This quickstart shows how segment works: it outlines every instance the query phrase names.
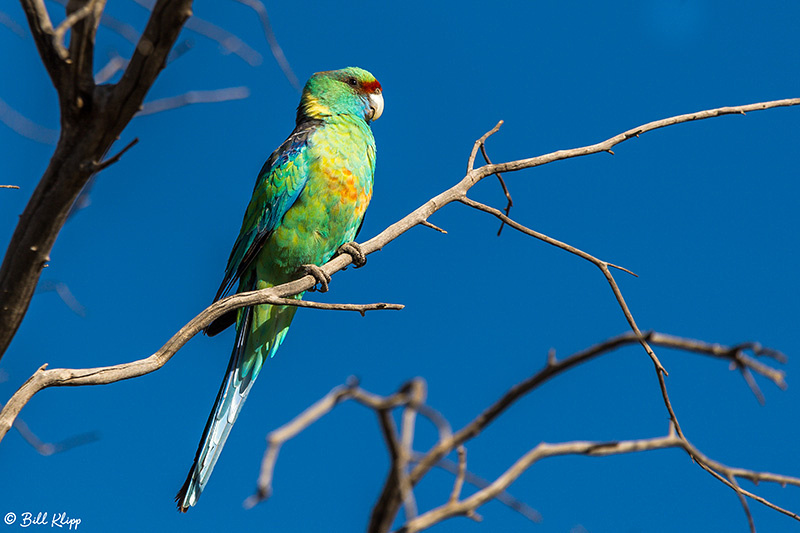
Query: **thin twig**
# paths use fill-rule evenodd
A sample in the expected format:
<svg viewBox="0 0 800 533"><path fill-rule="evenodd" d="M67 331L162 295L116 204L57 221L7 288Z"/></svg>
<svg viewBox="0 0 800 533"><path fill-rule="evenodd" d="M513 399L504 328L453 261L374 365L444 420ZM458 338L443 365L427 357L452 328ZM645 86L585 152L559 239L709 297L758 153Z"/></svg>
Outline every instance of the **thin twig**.
<svg viewBox="0 0 800 533"><path fill-rule="evenodd" d="M139 32L132 26L122 21L121 21L110 15L103 13L99 23L119 35L134 45L137 44L139 37ZM65 5L67 0L55 0L60 3L63 1Z"/></svg>
<svg viewBox="0 0 800 533"><path fill-rule="evenodd" d="M206 20L193 15L185 24L185 28L198 34L208 38L218 43L221 49L228 53L233 53L239 57L251 66L257 66L261 64L263 60L261 54L248 45L240 38L234 34ZM154 5L153 0L134 0L134 2L151 11Z"/></svg>
<svg viewBox="0 0 800 533"><path fill-rule="evenodd" d="M281 446L329 412L342 401L349 398L353 388L340 386L333 389L326 395L288 423L270 432L267 438L267 449L262 460L256 493L245 500L244 506L249 509L272 495L272 481L276 462Z"/></svg>
<svg viewBox="0 0 800 533"><path fill-rule="evenodd" d="M169 64L182 57L192 49L195 45L193 40L185 39L174 46L170 53L168 57L167 62Z"/></svg>
<svg viewBox="0 0 800 533"><path fill-rule="evenodd" d="M123 71L127 66L129 60L124 58L118 54L114 53L107 63L95 74L95 84L101 84L105 83L115 76L117 72Z"/></svg>
<svg viewBox="0 0 800 533"><path fill-rule="evenodd" d="M728 474L727 478L730 483L734 488L740 501L740 503L746 516L748 521L749 527L751 533L756 533L755 523L746 498L742 492L741 489L736 481L734 476Z"/></svg>
<svg viewBox="0 0 800 533"><path fill-rule="evenodd" d="M100 25L107 27L108 29L124 38L126 40L135 45L139 39L139 32L132 26L104 12L100 19ZM67 7L69 0L50 0L64 7Z"/></svg>
<svg viewBox="0 0 800 533"><path fill-rule="evenodd" d="M447 234L447 231L433 224L427 220L423 220L419 223L426 227L428 227L437 231L444 234Z"/></svg>
<svg viewBox="0 0 800 533"><path fill-rule="evenodd" d="M543 520L540 513L522 501L516 498L506 491L497 494L496 500L535 523L539 523ZM467 469L465 471L464 482L481 489L488 487L490 482L475 474ZM458 463L454 462L446 458L442 458L435 466L443 469L457 476L460 466ZM416 453L413 459L416 462L424 455L420 453Z"/></svg>
<svg viewBox="0 0 800 533"><path fill-rule="evenodd" d="M405 306L401 304L383 303L383 302L367 304L354 304L326 303L304 300L299 300L291 298L275 298L274 302L279 305L284 305L317 309L328 310L335 310L354 311L360 313L363 317L367 311L380 310L402 310Z"/></svg>
<svg viewBox="0 0 800 533"><path fill-rule="evenodd" d="M657 372L668 374L654 352L649 346L640 331L615 279L608 268L609 264L573 246L526 227L509 218L499 210L463 196L457 200L468 206L493 215L518 231L578 256L596 265L603 273L610 285L620 307L631 328L638 336L642 345L655 365ZM620 267L614 267L627 272L631 272Z"/></svg>
<svg viewBox="0 0 800 533"><path fill-rule="evenodd" d="M96 0L89 0L79 9L69 14L65 19L54 31L54 44L57 51L62 59L67 59L69 54L64 44L64 38L67 31L73 27L76 23L85 18L96 8Z"/></svg>
<svg viewBox="0 0 800 533"><path fill-rule="evenodd" d="M14 427L25 441L30 445L41 455L48 456L67 451L73 448L99 440L99 435L95 432L90 432L77 435L56 443L46 442L42 441L28 426L23 420L17 419L14 423Z"/></svg>
<svg viewBox="0 0 800 533"><path fill-rule="evenodd" d="M420 379L411 381L400 390L409 396L409 402L403 409L401 417L401 426L400 445L395 463L399 481L402 485L401 489L407 495L404 499L404 509L406 520L410 520L417 516L417 508L412 487L408 479L408 465L413 455L413 446L416 417L419 405L423 405L427 396L427 389L425 381Z"/></svg>
<svg viewBox="0 0 800 533"><path fill-rule="evenodd" d="M386 397L376 395L359 388L357 380L350 378L346 386L338 386L334 388L322 398L284 425L270 432L267 437L267 448L263 457L257 485L257 491L244 502L245 507L249 508L268 498L272 492L272 481L279 450L284 443L295 437L331 411L334 407L348 400L353 400L379 413L384 413L381 419L394 445L389 447L396 452L401 447L396 437L396 431L389 415L391 409L408 405L414 401L414 390L424 386L424 380L417 379L405 384L393 395Z"/></svg>
<svg viewBox="0 0 800 533"><path fill-rule="evenodd" d="M68 308L80 317L85 318L86 316L86 308L77 299L72 293L67 284L63 282L54 280L45 280L40 282L39 286L37 288L36 293L50 292L51 291L55 292Z"/></svg>
<svg viewBox="0 0 800 533"><path fill-rule="evenodd" d="M466 473L466 448L462 445L457 447L458 464L458 468L452 491L450 497L449 502L454 503L458 501L460 497L464 482Z"/></svg>
<svg viewBox="0 0 800 533"><path fill-rule="evenodd" d="M16 185L0 185L0 188L15 189L20 189L20 187Z"/></svg>
<svg viewBox="0 0 800 533"><path fill-rule="evenodd" d="M631 331L603 342L559 360L549 353L544 368L530 377L511 388L501 397L453 435L452 439L438 443L422 457L418 458L417 465L410 474L410 479L413 484L418 483L427 472L453 450L478 435L501 414L521 398L544 383L578 365L626 345L640 342L638 336ZM768 378L778 385L783 384L783 374L777 371L762 372L762 368L751 365L756 361L749 359L743 359L730 347L654 332L645 333L648 342L655 346L678 349L737 362ZM794 478L777 479L773 474L759 473L757 478L750 481L769 481L780 483ZM721 466L700 454L696 459L716 470ZM697 452L688 442L684 440L687 452L692 455ZM745 471L730 470L737 477L745 477ZM683 439L674 429L674 423L671 427L676 439Z"/></svg>
<svg viewBox="0 0 800 533"><path fill-rule="evenodd" d="M264 33L272 54L287 79L298 92L302 91L302 87L296 75L295 75L278 42L270 22L267 10L263 3L258 0L235 0L256 11L259 17Z"/></svg>
<svg viewBox="0 0 800 533"><path fill-rule="evenodd" d="M250 91L248 87L241 86L221 89L201 91L189 91L180 95L155 100L145 103L142 108L137 114L138 117L155 114L161 112L193 104L204 103L213 103L245 99L250 96Z"/></svg>
<svg viewBox="0 0 800 533"><path fill-rule="evenodd" d="M18 24L8 15L4 12L0 10L0 24L5 26L15 34L22 39L26 38L26 33L22 27Z"/></svg>
<svg viewBox="0 0 800 533"><path fill-rule="evenodd" d="M467 516L481 506L495 498L534 464L540 460L551 457L567 455L583 455L593 457L633 453L668 448L681 448L692 457L703 457L698 450L672 430L667 436L648 439L602 442L579 441L551 444L542 442L525 454L487 487L460 501L449 501L441 506L422 514L399 529L398 533L413 533L424 530L449 518L457 516ZM735 472L742 470L715 463L714 470L728 476L736 476ZM773 474L751 471L747 471L748 475L764 479ZM784 476L784 483L800 486L800 479ZM800 521L800 516L775 506L770 506ZM748 491L742 490L741 494L752 497ZM757 502L763 498L756 497Z"/></svg>
<svg viewBox="0 0 800 533"><path fill-rule="evenodd" d="M498 131L504 122L503 120L500 120L492 129L488 131L475 142L469 157L467 167L467 173L473 172L474 167L474 163L478 150L484 143L488 138Z"/></svg>
<svg viewBox="0 0 800 533"><path fill-rule="evenodd" d="M120 159L125 153L139 142L139 138L135 138L130 142L119 152L115 155L101 162L94 162L93 164L95 172L99 172L112 165L119 161Z"/></svg>
<svg viewBox="0 0 800 533"><path fill-rule="evenodd" d="M39 143L46 144L55 144L59 136L58 130L51 129L40 125L34 122L15 110L0 97L0 120L15 132L22 136Z"/></svg>
<svg viewBox="0 0 800 533"><path fill-rule="evenodd" d="M194 16L186 22L186 28L212 40L216 41L222 49L237 56L253 67L260 65L263 61L262 55L234 34L206 20Z"/></svg>
<svg viewBox="0 0 800 533"><path fill-rule="evenodd" d="M505 215L509 217L510 210L513 205L513 200L503 178L501 173L494 173L498 179L507 200L507 204L504 210ZM481 143L480 149L484 159L487 164L492 164L485 147L485 143ZM500 236L505 223L501 221L501 225L498 230L497 236Z"/></svg>

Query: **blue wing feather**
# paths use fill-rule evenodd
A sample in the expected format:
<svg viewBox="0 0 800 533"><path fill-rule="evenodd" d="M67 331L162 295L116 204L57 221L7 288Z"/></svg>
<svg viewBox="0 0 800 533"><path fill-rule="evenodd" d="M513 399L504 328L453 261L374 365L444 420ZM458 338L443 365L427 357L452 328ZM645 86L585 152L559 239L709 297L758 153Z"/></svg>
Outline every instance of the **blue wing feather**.
<svg viewBox="0 0 800 533"><path fill-rule="evenodd" d="M224 278L215 297L215 301L227 295L250 265L270 235L280 223L286 213L295 202L305 186L308 176L302 163L311 136L323 121L317 120L307 120L297 126L293 132L279 148L272 153L262 168L255 186L252 198L246 213L241 231L235 243L229 258Z"/></svg>

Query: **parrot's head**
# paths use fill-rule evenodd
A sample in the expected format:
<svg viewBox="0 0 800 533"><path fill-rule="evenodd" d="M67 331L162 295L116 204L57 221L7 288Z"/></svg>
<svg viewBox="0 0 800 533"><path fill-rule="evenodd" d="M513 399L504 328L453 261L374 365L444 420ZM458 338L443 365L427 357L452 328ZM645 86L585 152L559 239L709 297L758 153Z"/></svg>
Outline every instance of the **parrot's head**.
<svg viewBox="0 0 800 533"><path fill-rule="evenodd" d="M345 69L315 73L308 81L304 87L298 111L298 123L305 117L321 119L338 115L349 115L361 117L368 123L379 118L383 112L384 104L381 85L371 73L356 67L349 67Z"/></svg>

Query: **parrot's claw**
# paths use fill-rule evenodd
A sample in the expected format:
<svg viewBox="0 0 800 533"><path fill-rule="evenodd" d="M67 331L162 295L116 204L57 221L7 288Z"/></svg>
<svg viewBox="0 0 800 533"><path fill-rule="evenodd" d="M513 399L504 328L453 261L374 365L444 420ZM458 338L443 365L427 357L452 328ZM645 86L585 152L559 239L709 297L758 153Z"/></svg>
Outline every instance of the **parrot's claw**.
<svg viewBox="0 0 800 533"><path fill-rule="evenodd" d="M343 245L338 248L337 255L346 254L351 256L352 265L356 268L359 268L365 265L367 261L366 257L360 245L354 241L343 244Z"/></svg>
<svg viewBox="0 0 800 533"><path fill-rule="evenodd" d="M328 284L331 280L331 276L326 273L323 269L316 265L311 264L301 265L299 270L306 275L310 275L315 278L316 282L314 287L309 290L313 291L317 291L316 284L320 284L319 292L328 292Z"/></svg>

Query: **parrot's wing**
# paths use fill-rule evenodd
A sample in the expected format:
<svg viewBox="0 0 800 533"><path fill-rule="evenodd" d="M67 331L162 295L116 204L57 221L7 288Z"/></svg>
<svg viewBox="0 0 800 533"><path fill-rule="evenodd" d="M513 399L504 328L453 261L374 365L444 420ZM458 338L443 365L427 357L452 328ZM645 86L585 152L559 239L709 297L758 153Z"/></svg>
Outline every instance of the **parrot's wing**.
<svg viewBox="0 0 800 533"><path fill-rule="evenodd" d="M305 186L308 178L308 160L305 156L310 137L322 123L319 119L301 123L278 149L273 152L262 168L244 218L242 228L229 258L224 278L215 297L215 301L227 295L258 254L267 239L280 223L288 210L295 202Z"/></svg>

